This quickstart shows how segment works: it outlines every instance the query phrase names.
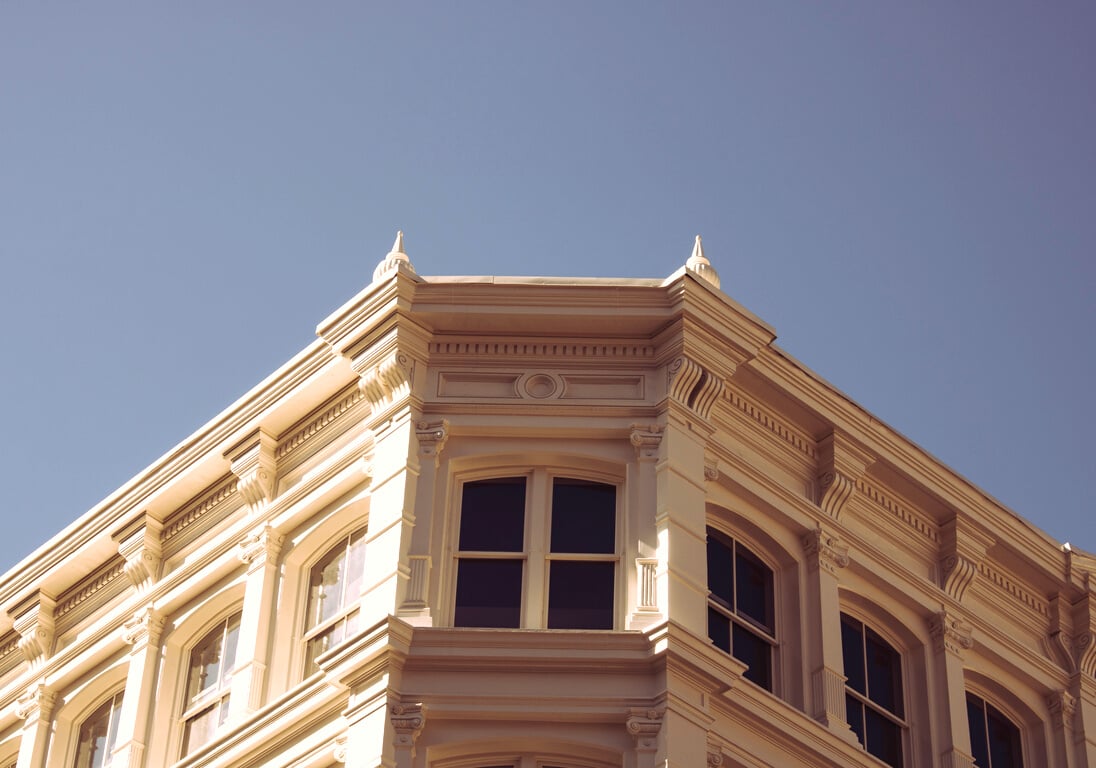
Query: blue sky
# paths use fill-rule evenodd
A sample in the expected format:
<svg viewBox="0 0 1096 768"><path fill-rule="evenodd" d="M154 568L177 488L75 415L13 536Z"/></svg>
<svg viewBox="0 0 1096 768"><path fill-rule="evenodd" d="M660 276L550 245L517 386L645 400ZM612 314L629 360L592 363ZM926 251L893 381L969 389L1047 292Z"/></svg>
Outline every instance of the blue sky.
<svg viewBox="0 0 1096 768"><path fill-rule="evenodd" d="M464 2L456 3L5 3L0 6L0 393L6 432L0 451L1 511L10 524L0 548L0 569L12 566L208 420L311 341L317 322L366 284L399 228L421 274L531 274L662 278L684 263L698 231L728 293L777 328L778 344L883 420L1058 540L1096 552L1093 502L1096 354L1096 7L1088 2L580 3Z"/></svg>

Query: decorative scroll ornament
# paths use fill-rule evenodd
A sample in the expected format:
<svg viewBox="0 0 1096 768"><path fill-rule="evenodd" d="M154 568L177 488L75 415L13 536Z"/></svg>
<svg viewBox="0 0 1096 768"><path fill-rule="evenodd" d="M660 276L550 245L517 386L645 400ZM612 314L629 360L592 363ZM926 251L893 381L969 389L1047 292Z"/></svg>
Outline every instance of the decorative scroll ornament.
<svg viewBox="0 0 1096 768"><path fill-rule="evenodd" d="M124 573L134 587L140 590L146 590L159 579L162 559L161 542L162 524L146 514L112 536L118 545L119 554L125 559Z"/></svg>
<svg viewBox="0 0 1096 768"><path fill-rule="evenodd" d="M985 557L987 550L996 542L993 537L976 528L968 518L958 513L941 527L940 587L954 600L961 602L967 591L978 575L979 565Z"/></svg>
<svg viewBox="0 0 1096 768"><path fill-rule="evenodd" d="M43 683L38 683L33 685L21 696L16 700L14 711L19 719L25 720L35 715L41 720L48 720L51 715L57 696L56 692L52 691Z"/></svg>
<svg viewBox="0 0 1096 768"><path fill-rule="evenodd" d="M707 753L706 760L708 768L720 768L723 762L723 755L721 747L718 745L709 743L707 746Z"/></svg>
<svg viewBox="0 0 1096 768"><path fill-rule="evenodd" d="M816 558L819 567L831 574L836 574L838 569L846 567L849 563L848 546L842 542L834 535L820 528L806 534L801 541L805 554L809 557Z"/></svg>
<svg viewBox="0 0 1096 768"><path fill-rule="evenodd" d="M929 621L930 632L934 639L935 647L938 652L942 650L958 655L973 647L972 627L946 611L941 611Z"/></svg>
<svg viewBox="0 0 1096 768"><path fill-rule="evenodd" d="M258 565L275 560L280 552L286 536L278 532L270 524L265 524L259 529L245 535L238 543L236 551L238 559L242 562L249 565L253 563Z"/></svg>
<svg viewBox="0 0 1096 768"><path fill-rule="evenodd" d="M416 435L419 441L420 451L424 456L432 456L437 457L443 450L449 435L449 421L445 419L431 422L419 421L416 425Z"/></svg>
<svg viewBox="0 0 1096 768"><path fill-rule="evenodd" d="M835 429L818 442L818 494L817 503L827 515L834 519L839 519L843 509L855 492L857 483L875 461L874 457L842 431Z"/></svg>
<svg viewBox="0 0 1096 768"><path fill-rule="evenodd" d="M53 650L55 626L54 613L56 602L45 593L39 592L30 599L24 602L10 613L13 619L13 627L20 637L18 646L33 669L39 666L49 657Z"/></svg>
<svg viewBox="0 0 1096 768"><path fill-rule="evenodd" d="M657 738L663 722L664 711L656 709L632 708L625 724L628 733L634 738L637 752L654 752L657 748Z"/></svg>
<svg viewBox="0 0 1096 768"><path fill-rule="evenodd" d="M941 563L941 586L948 595L957 601L962 601L967 589L973 581L977 573L977 563L967 558L957 554L951 554L943 559Z"/></svg>
<svg viewBox="0 0 1096 768"><path fill-rule="evenodd" d="M422 703L400 703L391 703L389 709L390 719L395 732L394 747L399 748L411 748L425 723L424 708Z"/></svg>
<svg viewBox="0 0 1096 768"><path fill-rule="evenodd" d="M715 459L705 460L704 471L704 476L706 481L717 481L720 473L718 460Z"/></svg>
<svg viewBox="0 0 1096 768"><path fill-rule="evenodd" d="M663 436L663 427L659 425L642 425L634 424L631 426L630 441L636 451L637 458L641 460L646 459L650 460L657 459L659 447Z"/></svg>
<svg viewBox="0 0 1096 768"><path fill-rule="evenodd" d="M826 514L836 520L855 489L855 481L851 478L833 471L826 471L819 476L819 486L820 490L818 504Z"/></svg>
<svg viewBox="0 0 1096 768"><path fill-rule="evenodd" d="M230 462L231 470L238 478L237 490L251 509L256 512L272 499L274 494L276 473L276 439L264 430L260 428L251 433L225 454Z"/></svg>
<svg viewBox="0 0 1096 768"><path fill-rule="evenodd" d="M411 356L394 349L389 355L370 367L358 371L360 378L359 387L375 412L410 394L414 364Z"/></svg>
<svg viewBox="0 0 1096 768"><path fill-rule="evenodd" d="M692 359L683 356L674 360L668 367L667 372L669 389L671 397L704 419L708 419L714 404L724 389L724 382Z"/></svg>
<svg viewBox="0 0 1096 768"><path fill-rule="evenodd" d="M151 646L158 646L166 618L151 606L146 606L129 619L124 622L121 635L124 642L130 645L137 645L143 642Z"/></svg>
<svg viewBox="0 0 1096 768"><path fill-rule="evenodd" d="M1080 635L1076 638L1075 643L1078 670L1085 675L1090 676L1096 675L1096 635L1092 632L1087 632Z"/></svg>

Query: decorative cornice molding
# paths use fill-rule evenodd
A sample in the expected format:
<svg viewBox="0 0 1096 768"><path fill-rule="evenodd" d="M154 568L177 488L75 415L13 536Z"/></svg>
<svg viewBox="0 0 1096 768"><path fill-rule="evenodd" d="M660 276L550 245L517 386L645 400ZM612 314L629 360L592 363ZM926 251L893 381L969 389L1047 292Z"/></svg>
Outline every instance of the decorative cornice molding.
<svg viewBox="0 0 1096 768"><path fill-rule="evenodd" d="M444 449L449 436L449 422L446 418L435 421L419 421L416 425L416 435L418 439L420 452L423 456L438 457Z"/></svg>
<svg viewBox="0 0 1096 768"><path fill-rule="evenodd" d="M730 404L761 427L771 433L803 455L815 459L818 452L813 440L800 433L782 420L736 391L730 389L726 398Z"/></svg>
<svg viewBox="0 0 1096 768"><path fill-rule="evenodd" d="M522 357L541 359L553 357L607 359L632 359L649 360L655 358L657 350L654 345L607 343L569 342L485 341L435 341L428 344L431 357L450 355L465 359L472 357L490 357L511 360Z"/></svg>
<svg viewBox="0 0 1096 768"><path fill-rule="evenodd" d="M709 418L713 406L725 387L724 382L697 362L686 356L680 356L672 361L667 367L667 380L670 397L675 400L705 420Z"/></svg>
<svg viewBox="0 0 1096 768"><path fill-rule="evenodd" d="M656 460L663 435L663 427L656 424L646 425L632 424L629 439L636 452L637 459L641 461L649 461Z"/></svg>
<svg viewBox="0 0 1096 768"><path fill-rule="evenodd" d="M57 697L56 692L52 690L44 683L39 682L33 685L22 695L16 700L14 711L17 717L22 720L26 720L35 715L40 720L49 720Z"/></svg>
<svg viewBox="0 0 1096 768"><path fill-rule="evenodd" d="M173 538L198 521L235 494L237 490L238 478L232 476L221 483L203 498L169 519L162 532L161 543L165 543Z"/></svg>
<svg viewBox="0 0 1096 768"><path fill-rule="evenodd" d="M865 478L861 478L856 481L857 490L873 502L892 514L905 524L933 543L940 543L940 533L936 525L927 518L901 504L877 486L869 482Z"/></svg>
<svg viewBox="0 0 1096 768"><path fill-rule="evenodd" d="M968 650L973 646L972 627L961 619L945 610L938 613L931 618L929 622L930 633L934 641L934 646L937 652L946 651L961 657L964 651Z"/></svg>
<svg viewBox="0 0 1096 768"><path fill-rule="evenodd" d="M160 578L162 555L161 540L162 524L146 513L139 518L115 533L112 537L118 546L118 551L125 561L124 571L133 586L139 590L146 590Z"/></svg>
<svg viewBox="0 0 1096 768"><path fill-rule="evenodd" d="M121 637L126 644L135 645L158 646L166 618L152 606L146 606L125 621L122 627Z"/></svg>
<svg viewBox="0 0 1096 768"><path fill-rule="evenodd" d="M978 575L987 579L1032 610L1044 617L1049 617L1049 607L1047 601L1041 598L1004 573L1000 572L990 564L984 561L978 564Z"/></svg>
<svg viewBox="0 0 1096 768"><path fill-rule="evenodd" d="M275 454L277 460L281 461L301 447L318 436L328 427L336 422L345 414L365 399L364 393L356 385L354 389L339 397L335 402L318 413L309 417L306 423L280 442Z"/></svg>
<svg viewBox="0 0 1096 768"><path fill-rule="evenodd" d="M109 585L125 573L127 565L124 561L119 560L95 573L90 578L79 584L76 590L65 593L54 611L54 619L60 619Z"/></svg>
<svg viewBox="0 0 1096 768"><path fill-rule="evenodd" d="M657 738L663 724L664 710L652 708L631 708L625 722L626 731L635 739L636 752L653 752L657 750Z"/></svg>
<svg viewBox="0 0 1096 768"><path fill-rule="evenodd" d="M841 541L838 537L822 528L818 528L807 533L801 541L805 555L815 561L818 566L829 573L836 575L838 569L846 567L849 563L848 546Z"/></svg>
<svg viewBox="0 0 1096 768"><path fill-rule="evenodd" d="M245 437L223 455L230 461L231 471L240 480L236 488L253 512L258 512L273 498L275 487L277 468L276 454L277 442L276 438L260 427Z"/></svg>

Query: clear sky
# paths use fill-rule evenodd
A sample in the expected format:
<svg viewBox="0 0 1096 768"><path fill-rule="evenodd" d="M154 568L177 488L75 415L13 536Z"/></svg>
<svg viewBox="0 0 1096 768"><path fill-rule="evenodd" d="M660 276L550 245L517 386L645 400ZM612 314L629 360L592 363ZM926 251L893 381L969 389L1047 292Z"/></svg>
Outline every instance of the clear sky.
<svg viewBox="0 0 1096 768"><path fill-rule="evenodd" d="M1093 435L1096 431L1096 4L1089 2L588 2L56 3L11 1L0 5L0 390L5 435L0 445L1 570L12 566L230 404L312 340L317 323L366 284L400 228L419 273L664 277L684 263L699 232L726 292L776 327L779 345L880 418L1060 541L1096 552Z"/></svg>

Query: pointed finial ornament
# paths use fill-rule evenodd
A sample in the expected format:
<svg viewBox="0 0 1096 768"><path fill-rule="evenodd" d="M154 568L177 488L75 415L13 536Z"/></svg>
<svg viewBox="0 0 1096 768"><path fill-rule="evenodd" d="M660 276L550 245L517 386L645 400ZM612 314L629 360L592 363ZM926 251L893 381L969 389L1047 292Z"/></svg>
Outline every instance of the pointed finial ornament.
<svg viewBox="0 0 1096 768"><path fill-rule="evenodd" d="M698 233L696 237L692 254L687 261L685 265L686 269L694 274L699 278L705 280L716 288L720 288L720 279L716 270L712 267L711 263L704 255L701 237Z"/></svg>
<svg viewBox="0 0 1096 768"><path fill-rule="evenodd" d="M414 275L414 269L404 249L403 240L403 232L398 230L392 249L378 265L375 270L373 276L373 281L375 282L387 276L394 271L400 268L401 263L406 266L404 267Z"/></svg>

